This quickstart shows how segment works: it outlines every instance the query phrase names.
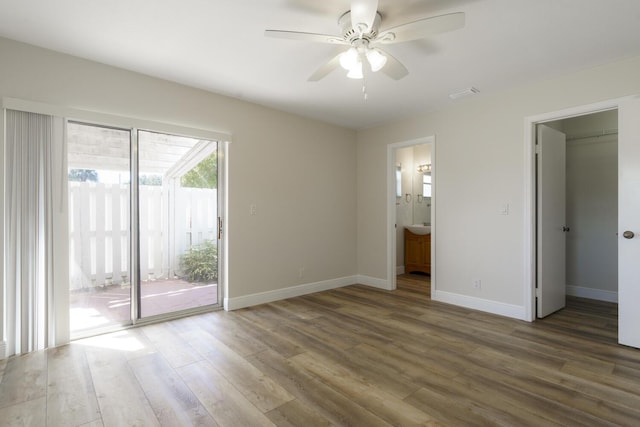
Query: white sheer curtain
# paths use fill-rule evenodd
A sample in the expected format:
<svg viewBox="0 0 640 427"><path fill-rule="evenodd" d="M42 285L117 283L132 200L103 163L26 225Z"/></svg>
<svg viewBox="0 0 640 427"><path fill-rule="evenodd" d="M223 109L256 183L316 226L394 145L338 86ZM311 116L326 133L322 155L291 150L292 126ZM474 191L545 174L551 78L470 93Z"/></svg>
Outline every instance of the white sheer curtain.
<svg viewBox="0 0 640 427"><path fill-rule="evenodd" d="M53 200L54 118L46 115L8 110L6 114L5 224L6 308L7 356L42 349L54 344L55 332L53 317L53 220L54 204Z"/></svg>

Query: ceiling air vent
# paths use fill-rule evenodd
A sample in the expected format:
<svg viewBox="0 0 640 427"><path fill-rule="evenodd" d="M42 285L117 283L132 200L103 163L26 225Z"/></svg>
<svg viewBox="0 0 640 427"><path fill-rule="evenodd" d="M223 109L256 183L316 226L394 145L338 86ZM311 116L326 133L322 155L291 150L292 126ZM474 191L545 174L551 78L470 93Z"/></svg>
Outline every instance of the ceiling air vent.
<svg viewBox="0 0 640 427"><path fill-rule="evenodd" d="M455 100L468 96L474 95L479 93L480 91L476 88L474 87L470 87L455 93L449 94L449 98L453 100Z"/></svg>

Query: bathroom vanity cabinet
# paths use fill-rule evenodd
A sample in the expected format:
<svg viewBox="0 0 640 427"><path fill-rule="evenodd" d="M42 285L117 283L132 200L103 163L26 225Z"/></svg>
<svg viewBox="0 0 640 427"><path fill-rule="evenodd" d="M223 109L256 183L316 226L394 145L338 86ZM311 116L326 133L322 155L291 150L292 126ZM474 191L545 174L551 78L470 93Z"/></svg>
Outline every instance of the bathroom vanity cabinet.
<svg viewBox="0 0 640 427"><path fill-rule="evenodd" d="M423 234L425 235L415 234L405 227L404 234L404 242L405 256L404 260L405 268L405 273L420 272L431 274L431 234Z"/></svg>

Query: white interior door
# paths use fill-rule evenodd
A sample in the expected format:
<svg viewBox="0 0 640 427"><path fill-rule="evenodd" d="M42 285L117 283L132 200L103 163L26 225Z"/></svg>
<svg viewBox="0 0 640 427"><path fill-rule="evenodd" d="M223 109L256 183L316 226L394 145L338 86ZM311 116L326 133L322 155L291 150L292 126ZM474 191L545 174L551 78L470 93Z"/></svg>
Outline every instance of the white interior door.
<svg viewBox="0 0 640 427"><path fill-rule="evenodd" d="M619 110L619 146L618 165L619 169L618 198L618 259L619 343L640 348L640 311L637 306L640 301L640 140L640 98L636 97L621 104Z"/></svg>
<svg viewBox="0 0 640 427"><path fill-rule="evenodd" d="M566 241L566 196L565 181L566 159L566 135L545 125L538 125L537 130L538 171L537 176L537 209L537 317L544 317L565 307L566 296L566 257L565 253Z"/></svg>

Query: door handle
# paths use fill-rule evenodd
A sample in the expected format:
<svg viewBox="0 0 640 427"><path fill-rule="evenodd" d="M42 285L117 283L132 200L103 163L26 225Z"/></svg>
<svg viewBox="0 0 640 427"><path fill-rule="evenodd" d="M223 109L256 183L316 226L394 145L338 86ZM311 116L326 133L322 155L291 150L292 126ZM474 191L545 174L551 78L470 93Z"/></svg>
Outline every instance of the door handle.
<svg viewBox="0 0 640 427"><path fill-rule="evenodd" d="M631 239L634 238L635 235L634 232L630 231L626 231L623 233L623 237L627 239Z"/></svg>

